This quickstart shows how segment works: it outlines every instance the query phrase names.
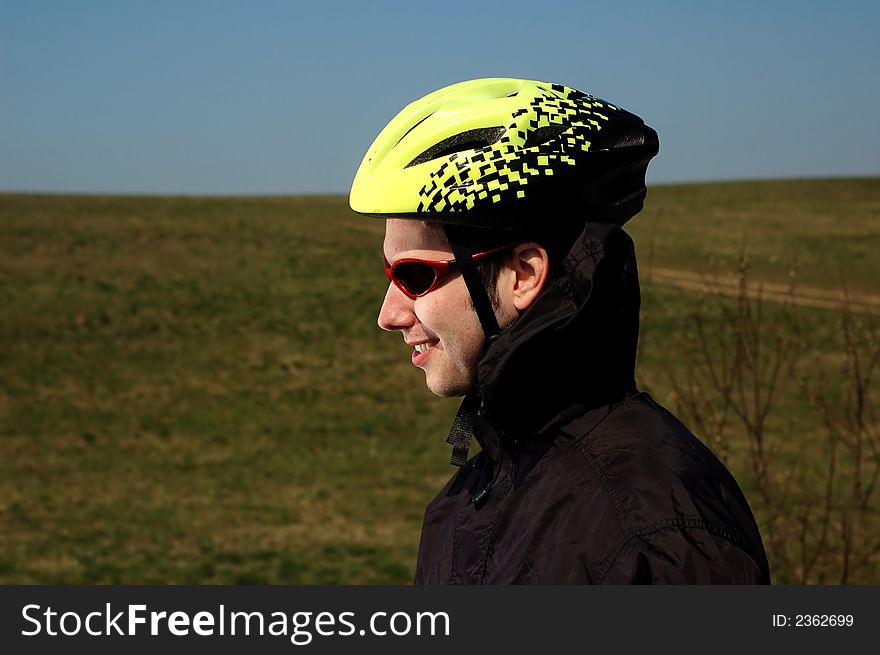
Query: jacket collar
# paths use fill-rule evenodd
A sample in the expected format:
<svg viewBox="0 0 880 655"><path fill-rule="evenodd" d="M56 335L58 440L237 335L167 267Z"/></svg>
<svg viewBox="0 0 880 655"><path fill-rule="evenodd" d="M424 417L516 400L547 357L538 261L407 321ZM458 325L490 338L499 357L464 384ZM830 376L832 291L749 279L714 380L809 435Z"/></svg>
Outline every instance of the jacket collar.
<svg viewBox="0 0 880 655"><path fill-rule="evenodd" d="M638 337L639 285L632 240L623 230L611 224L589 222L562 263L562 272L522 315L492 342L478 365L476 390L483 403L475 435L485 451L493 458L504 442L555 437L555 429L586 411L618 400L634 389L635 356Z"/></svg>

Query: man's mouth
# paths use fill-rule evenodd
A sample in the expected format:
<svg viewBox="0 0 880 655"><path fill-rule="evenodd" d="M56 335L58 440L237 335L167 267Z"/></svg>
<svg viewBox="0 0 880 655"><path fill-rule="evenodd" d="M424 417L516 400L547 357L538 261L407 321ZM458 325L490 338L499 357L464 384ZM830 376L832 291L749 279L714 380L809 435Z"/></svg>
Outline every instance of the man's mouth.
<svg viewBox="0 0 880 655"><path fill-rule="evenodd" d="M438 342L423 342L425 343L412 344L413 349L412 354L412 363L417 366L420 366L430 355L434 346L436 346Z"/></svg>

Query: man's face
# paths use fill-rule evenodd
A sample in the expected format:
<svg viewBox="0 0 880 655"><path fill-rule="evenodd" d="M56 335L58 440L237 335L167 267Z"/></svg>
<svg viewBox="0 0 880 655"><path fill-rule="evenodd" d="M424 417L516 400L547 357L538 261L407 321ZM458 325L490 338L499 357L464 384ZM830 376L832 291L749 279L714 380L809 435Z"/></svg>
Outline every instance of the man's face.
<svg viewBox="0 0 880 655"><path fill-rule="evenodd" d="M401 332L405 342L412 347L411 356L413 364L425 371L427 388L438 396L454 396L466 394L474 385L477 364L483 352L485 337L461 274L454 274L446 279L436 288L420 298L410 299L393 284L389 284L378 318L378 324L384 330ZM390 264L404 257L437 260L453 259L453 255L442 230L415 220L389 219L386 223L384 254Z"/></svg>

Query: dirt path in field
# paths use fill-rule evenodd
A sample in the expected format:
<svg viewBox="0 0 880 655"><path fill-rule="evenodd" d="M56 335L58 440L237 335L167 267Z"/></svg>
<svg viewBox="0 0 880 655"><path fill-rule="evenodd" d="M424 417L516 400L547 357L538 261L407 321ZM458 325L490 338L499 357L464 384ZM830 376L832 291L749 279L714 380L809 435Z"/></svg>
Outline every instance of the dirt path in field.
<svg viewBox="0 0 880 655"><path fill-rule="evenodd" d="M748 295L753 298L759 295L764 299L777 302L793 302L800 305L828 309L839 309L844 301L843 290L799 286L794 289L794 295L788 286L783 284L757 281L752 280L747 289ZM691 290L720 293L733 296L739 293L739 279L734 276L711 276L698 273L653 267L646 270L644 276L645 280ZM880 315L880 296L868 294L849 292L849 305L853 312Z"/></svg>

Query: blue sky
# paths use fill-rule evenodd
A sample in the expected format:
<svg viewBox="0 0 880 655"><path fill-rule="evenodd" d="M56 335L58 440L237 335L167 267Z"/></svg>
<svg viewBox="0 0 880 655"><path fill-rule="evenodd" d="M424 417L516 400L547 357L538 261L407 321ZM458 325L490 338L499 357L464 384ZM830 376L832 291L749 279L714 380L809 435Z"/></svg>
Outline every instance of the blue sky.
<svg viewBox="0 0 880 655"><path fill-rule="evenodd" d="M880 174L880 37L880 2L674 2L516 2L363 2L197 1L0 0L0 190L68 192L214 194L346 193L363 153L384 124L408 102L446 84L477 77L510 76L557 81L600 96L644 117L660 134L661 152L649 170L649 182Z"/></svg>

